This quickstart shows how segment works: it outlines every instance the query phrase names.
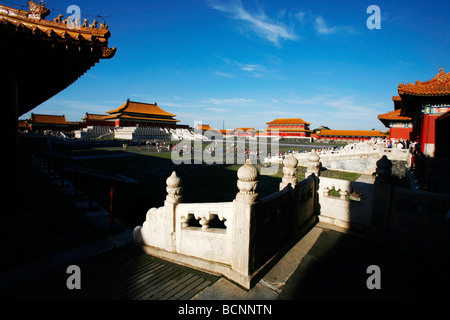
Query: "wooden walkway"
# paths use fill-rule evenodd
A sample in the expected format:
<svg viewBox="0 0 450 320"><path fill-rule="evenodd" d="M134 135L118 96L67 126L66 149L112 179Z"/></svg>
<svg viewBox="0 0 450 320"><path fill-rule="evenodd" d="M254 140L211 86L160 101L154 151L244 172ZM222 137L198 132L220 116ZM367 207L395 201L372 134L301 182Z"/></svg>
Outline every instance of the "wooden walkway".
<svg viewBox="0 0 450 320"><path fill-rule="evenodd" d="M47 299L70 300L74 299L89 300L187 300L191 299L219 279L219 277L205 273L162 260L144 253L141 249L133 245L114 249L89 259L79 264L81 272L81 289L68 289L66 283L71 274L67 274L65 269L52 272L42 279L0 292L0 299Z"/></svg>

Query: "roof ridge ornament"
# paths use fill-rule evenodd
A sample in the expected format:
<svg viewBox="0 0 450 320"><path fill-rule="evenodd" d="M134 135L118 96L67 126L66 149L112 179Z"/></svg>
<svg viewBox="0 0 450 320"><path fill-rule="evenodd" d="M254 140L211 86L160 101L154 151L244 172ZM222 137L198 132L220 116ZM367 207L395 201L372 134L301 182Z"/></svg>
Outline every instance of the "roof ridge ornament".
<svg viewBox="0 0 450 320"><path fill-rule="evenodd" d="M42 20L40 19L44 19L50 14L50 10L43 5L47 5L41 0L40 0L38 5L34 1L30 0L28 3L29 5L28 18Z"/></svg>

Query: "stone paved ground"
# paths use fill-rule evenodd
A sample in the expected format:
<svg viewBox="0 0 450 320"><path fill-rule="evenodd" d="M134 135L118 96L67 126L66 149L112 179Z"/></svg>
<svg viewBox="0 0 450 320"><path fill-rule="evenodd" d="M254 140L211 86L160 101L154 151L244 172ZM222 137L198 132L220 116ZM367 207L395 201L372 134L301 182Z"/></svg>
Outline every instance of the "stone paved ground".
<svg viewBox="0 0 450 320"><path fill-rule="evenodd" d="M155 258L144 253L132 240L132 231L117 220L113 231L109 230L109 215L94 203L93 210L87 211L86 197L82 195L74 196L70 185L66 181L64 187L60 187L60 177L49 179L48 175L34 170L32 162L23 156L23 181L21 210L8 216L2 221L0 249L1 258L0 281L0 299L127 299L131 300L146 299L150 300L163 299L190 299L219 279L217 277ZM81 290L68 290L66 283L68 277L67 266L77 264L81 270Z"/></svg>
<svg viewBox="0 0 450 320"><path fill-rule="evenodd" d="M79 246L100 240L106 235L93 226L84 215L79 212L61 193L59 187L51 184L47 174L36 171L30 159L22 156L22 173L21 196L19 202L19 211L7 213L0 224L0 254L2 258L0 266L0 274L23 265L35 262L49 256L63 252ZM17 201L15 198L10 200Z"/></svg>
<svg viewBox="0 0 450 320"><path fill-rule="evenodd" d="M375 300L450 300L450 250L433 247L421 247L389 237L357 233L322 223L319 223L294 246L252 290L246 291L223 278L213 284L200 294L196 299L205 300L215 299L222 300L308 300L307 307L311 306L310 301ZM375 265L380 268L380 289L369 289L366 282L372 274L367 272L368 266ZM295 302L293 311L302 304Z"/></svg>
<svg viewBox="0 0 450 320"><path fill-rule="evenodd" d="M281 300L304 299L320 300L329 299L337 300L348 299L438 299L448 300L450 296L450 251L429 251L399 244L393 241L379 240L356 234L347 234L337 228L333 230L327 224L319 224L323 230L316 242L304 257L299 266L286 283L277 298ZM366 283L371 273L366 273L369 265L377 265L380 269L381 290L369 290Z"/></svg>
<svg viewBox="0 0 450 320"><path fill-rule="evenodd" d="M80 289L68 289L66 282L73 273L67 273L67 267L58 268L31 280L4 290L0 290L0 299L32 299L45 300L49 299L66 300L185 300L191 299L216 281L218 277L180 266L145 254L137 245L126 245L95 256L77 263L80 270Z"/></svg>

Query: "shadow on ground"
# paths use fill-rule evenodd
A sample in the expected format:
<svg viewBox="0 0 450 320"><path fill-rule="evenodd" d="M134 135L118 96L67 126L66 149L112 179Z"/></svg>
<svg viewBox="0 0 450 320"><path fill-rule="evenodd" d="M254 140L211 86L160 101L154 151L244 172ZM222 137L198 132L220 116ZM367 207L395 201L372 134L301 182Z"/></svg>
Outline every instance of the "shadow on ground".
<svg viewBox="0 0 450 320"><path fill-rule="evenodd" d="M304 258L300 265L287 282L277 299L283 300L300 299L313 299L317 300L326 299L450 299L450 273L448 272L450 265L449 254L432 254L404 248L359 236L347 234L326 228L326 224L324 229L317 241ZM370 265L377 265L380 269L380 289L368 289L367 280L373 273L367 270Z"/></svg>

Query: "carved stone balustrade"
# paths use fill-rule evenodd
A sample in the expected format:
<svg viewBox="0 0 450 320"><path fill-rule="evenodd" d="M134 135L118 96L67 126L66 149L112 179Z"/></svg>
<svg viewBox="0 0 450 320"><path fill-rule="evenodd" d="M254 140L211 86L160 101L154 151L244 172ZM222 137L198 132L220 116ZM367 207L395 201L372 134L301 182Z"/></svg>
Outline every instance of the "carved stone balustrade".
<svg viewBox="0 0 450 320"><path fill-rule="evenodd" d="M345 200L347 200L347 197L349 193L347 190L340 190L340 199Z"/></svg>
<svg viewBox="0 0 450 320"><path fill-rule="evenodd" d="M163 207L151 208L147 213L145 222L134 229L134 240L143 245L143 249L149 254L193 267L224 275L248 289L255 285L258 280L268 271L267 267L281 258L283 252L296 242L299 238L317 219L316 202L317 178L312 176L298 183L295 177L297 161L294 157L286 157L283 183L292 184L292 190L284 189L260 200L256 191L258 183L258 169L248 160L237 172L237 187L239 191L233 201L216 203L182 203L182 181L174 171L166 181L167 196Z"/></svg>
<svg viewBox="0 0 450 320"><path fill-rule="evenodd" d="M372 210L373 184L329 178L325 177L321 177L319 187L319 198L320 210L319 221L346 228L370 225L371 215Z"/></svg>
<svg viewBox="0 0 450 320"><path fill-rule="evenodd" d="M166 201L177 203L179 203L180 202L182 198L181 194L182 188L182 184L181 179L177 176L175 171L173 171L171 175L166 181L167 186L166 189L167 192Z"/></svg>

